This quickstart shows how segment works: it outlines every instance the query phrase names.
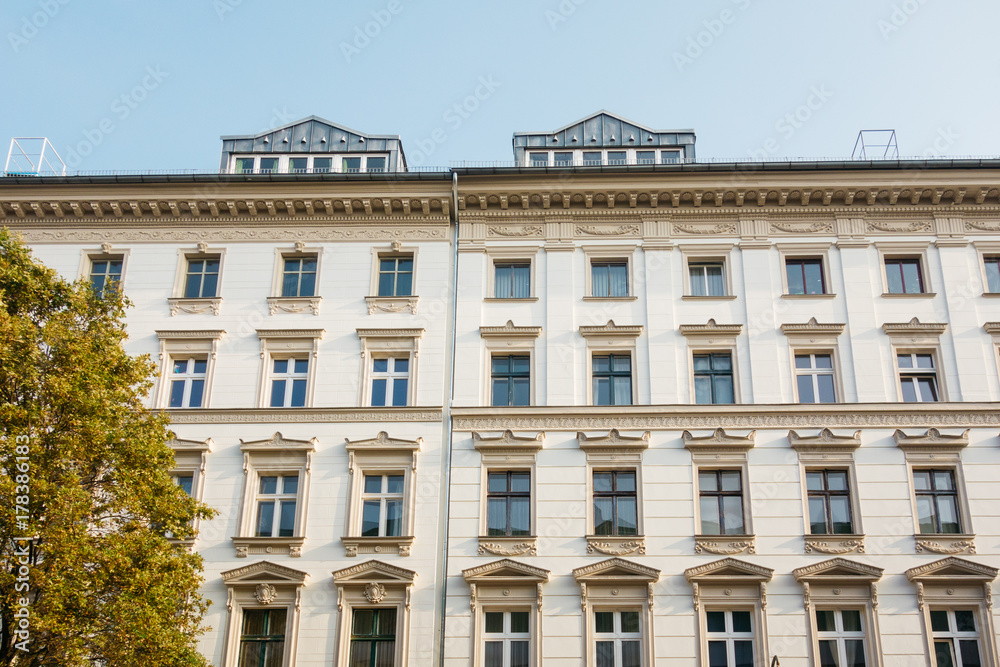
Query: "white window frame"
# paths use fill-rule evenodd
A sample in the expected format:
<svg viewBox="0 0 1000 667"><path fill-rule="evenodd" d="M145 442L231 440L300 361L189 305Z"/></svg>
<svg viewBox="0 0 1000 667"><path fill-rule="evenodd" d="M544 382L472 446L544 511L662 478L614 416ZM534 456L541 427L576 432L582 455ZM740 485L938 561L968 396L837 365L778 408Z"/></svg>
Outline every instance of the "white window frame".
<svg viewBox="0 0 1000 667"><path fill-rule="evenodd" d="M489 247L485 250L486 254L486 292L483 300L489 302L504 302L502 303L537 301L537 288L536 269L538 254L541 247L537 246L511 246ZM495 290L496 267L498 263L502 264L513 263L529 263L529 296L525 298L508 298L495 296Z"/></svg>
<svg viewBox="0 0 1000 667"><path fill-rule="evenodd" d="M727 664L735 665L735 655L734 650L736 641L750 641L755 653L757 641L754 625L756 620L753 608L747 609L728 606L723 608L706 608L706 647L713 642L723 641L726 645L727 659ZM744 612L750 615L751 621L751 632L737 632L731 629L733 625L732 612ZM712 632L707 629L707 614L711 612L720 612L724 614L726 630L722 632Z"/></svg>
<svg viewBox="0 0 1000 667"><path fill-rule="evenodd" d="M172 294L168 299L171 317L176 316L181 313L190 314L211 314L215 316L219 316L222 300L221 295L226 249L210 249L207 243L202 242L193 248L178 248L177 253L178 258ZM194 261L211 259L218 258L219 266L215 297L186 297L185 292L189 262Z"/></svg>
<svg viewBox="0 0 1000 667"><path fill-rule="evenodd" d="M482 394L481 405L492 405L492 360L494 355L501 356L506 355L529 356L529 405L536 405L536 392L537 378L535 344L542 332L542 327L533 327L515 326L511 319L503 326L480 327L480 335L483 341L485 362L484 381L481 388Z"/></svg>
<svg viewBox="0 0 1000 667"><path fill-rule="evenodd" d="M795 299L831 299L836 297L836 293L833 289L830 267L830 250L833 246L832 242L824 243L779 243L775 246L779 253L780 270L782 283L782 298ZM791 294L788 286L787 264L788 260L806 260L809 259L819 259L821 263L822 278L825 292L821 294Z"/></svg>
<svg viewBox="0 0 1000 667"><path fill-rule="evenodd" d="M623 245L589 245L582 248L585 260L585 288L583 300L616 301L632 301L637 300L637 286L635 280L635 255L637 246L633 244ZM594 262L602 263L607 262L626 263L626 268L628 285L628 293L624 296L602 296L594 295L592 270Z"/></svg>
<svg viewBox="0 0 1000 667"><path fill-rule="evenodd" d="M302 314L309 313L319 316L322 301L321 288L323 247L308 247L302 242L296 242L293 248L283 247L275 247L274 251L275 257L272 278L271 295L266 299L270 316L280 313ZM284 264L286 259L300 259L314 256L316 260L316 273L314 294L310 296L282 296L284 272Z"/></svg>
<svg viewBox="0 0 1000 667"><path fill-rule="evenodd" d="M622 435L616 428L606 434L589 436L581 431L577 433L578 446L586 453L586 487L587 553L615 556L644 555L646 550L643 502L643 452L648 449L651 433L647 431L637 436ZM594 492L593 480L594 472L634 472L636 489L637 534L633 536L595 534Z"/></svg>
<svg viewBox="0 0 1000 667"><path fill-rule="evenodd" d="M743 325L718 325L714 319L710 319L706 325L680 325L679 331L686 338L688 346L687 356L688 372L688 400L691 405L696 405L694 358L695 354L707 354L728 352L731 356L734 394L733 406L742 403L742 381L739 369L739 357L737 353L739 337L742 332Z"/></svg>
<svg viewBox="0 0 1000 667"><path fill-rule="evenodd" d="M793 374L795 380L794 385L797 403L804 404L798 392L798 378L802 376L810 376L813 387L814 396L818 398L820 394L818 376L824 375L832 377L834 397L833 402L815 401L808 403L818 405L842 402L841 398L842 394L837 367L836 349L825 349L801 348L791 349ZM815 366L815 359L817 355L829 356L831 365L829 369L823 369ZM811 367L803 369L798 367L796 362L798 356L806 356L810 358Z"/></svg>
<svg viewBox="0 0 1000 667"><path fill-rule="evenodd" d="M970 609L950 605L946 607L930 608L928 612L929 616L935 612L945 612L948 618L949 630L945 631L930 629L932 654L936 663L936 650L935 645L940 641L946 641L951 645L956 667L964 667L964 662L962 658L959 641L972 639L976 640L979 651L980 664L989 664L983 655L985 647L982 635L982 621L979 616L977 607ZM956 630L955 612L959 610L970 611L977 626L974 632Z"/></svg>
<svg viewBox="0 0 1000 667"><path fill-rule="evenodd" d="M387 510L388 500L399 500L401 507L405 507L406 500L405 487L405 473L401 471L397 473L389 471L375 471L369 470L363 474L361 495L362 519L363 525L363 511L366 504L374 500L379 501L379 518L378 537L400 537L387 535L388 514ZM388 490L389 478L394 476L403 477L404 490L394 494ZM366 490L368 477L379 479L379 491L373 493Z"/></svg>
<svg viewBox="0 0 1000 667"><path fill-rule="evenodd" d="M481 464L479 509L479 555L490 554L506 557L526 555L537 556L537 454L544 447L545 433L520 436L509 430L498 436L488 436L476 432L472 433L473 446L480 454ZM530 473L530 536L488 536L488 475L492 472L506 472L522 471Z"/></svg>
<svg viewBox="0 0 1000 667"><path fill-rule="evenodd" d="M358 393L359 407L371 407L373 372L373 358L398 358L409 357L409 379L407 385L408 392L406 407L414 407L417 403L417 390L419 347L420 340L425 330L421 328L398 329L356 329L361 345L360 355L361 359L361 382ZM401 410L405 407L384 406L386 410Z"/></svg>
<svg viewBox="0 0 1000 667"><path fill-rule="evenodd" d="M585 392L587 405L594 405L593 382L593 356L598 355L628 355L630 359L631 385L631 405L641 405L648 401L648 389L638 383L637 342L644 329L643 325L618 325L610 319L604 326L580 326L579 330L586 343L586 385Z"/></svg>
<svg viewBox="0 0 1000 667"><path fill-rule="evenodd" d="M416 485L417 455L423 443L422 437L414 441L391 438L384 430L374 438L362 440L346 440L349 479L345 531L341 539L347 557L355 557L361 554L386 554L397 553L401 556L409 556L414 538L415 517L417 512L416 499ZM403 506L400 536L361 536L364 493L364 479L366 475L404 475Z"/></svg>
<svg viewBox="0 0 1000 667"><path fill-rule="evenodd" d="M882 298L928 298L935 297L934 283L931 279L930 266L928 256L930 245L929 241L920 242L878 241L874 244L878 253L878 259L883 289ZM923 290L919 293L901 294L889 292L888 280L885 263L887 259L918 259Z"/></svg>
<svg viewBox="0 0 1000 667"><path fill-rule="evenodd" d="M333 582L337 592L337 634L334 665L349 665L353 617L354 610L363 608L376 609L394 608L396 612L396 632L394 665L408 665L410 637L410 616L412 589L416 573L412 571L376 560L368 560L333 573Z"/></svg>
<svg viewBox="0 0 1000 667"><path fill-rule="evenodd" d="M651 164L643 162L643 166L648 166L668 164L681 164L684 160L685 150L683 146L665 149L660 146L646 147L631 147L625 146L617 147L605 146L592 148L568 148L564 147L556 148L546 148L525 147L525 166L551 167L555 166L555 153L572 153L573 158L571 164L564 167L595 166L597 165L583 165L583 153L601 152L601 166L625 166L623 165L609 165L608 158L608 152L627 152L625 165L638 165L637 153L651 151L656 153L656 161ZM534 165L531 157L536 154L546 154L546 165ZM676 157L670 162L664 162L665 153Z"/></svg>
<svg viewBox="0 0 1000 667"><path fill-rule="evenodd" d="M836 403L845 402L845 391L839 351L839 337L845 328L845 324L820 324L813 317L807 324L782 324L780 328L788 341L790 375L792 380L791 394L795 403L800 403L797 378L800 373L796 367L795 356L801 354L832 354L832 371ZM817 402L812 405L823 405Z"/></svg>
<svg viewBox="0 0 1000 667"><path fill-rule="evenodd" d="M404 246L398 241L393 241L388 247L382 246L372 246L370 249L372 256L369 295L365 297L369 315L380 313L397 313L407 312L416 316L419 303L418 288L418 246ZM410 295L395 295L379 296L379 289L380 261L384 258L399 258L410 255L413 264Z"/></svg>
<svg viewBox="0 0 1000 667"><path fill-rule="evenodd" d="M737 298L733 286L733 252L736 246L730 242L722 244L688 244L678 246L682 259L682 279L683 289L682 300L733 300ZM723 277L725 288L725 295L694 295L692 291L690 274L691 266L706 263L721 263L723 268Z"/></svg>
<svg viewBox="0 0 1000 667"><path fill-rule="evenodd" d="M258 329L257 333L260 344L261 364L258 379L258 390L257 407L278 410L293 409L282 407L271 408L271 380L273 376L273 364L274 360L297 358L308 358L307 389L304 407L312 407L316 382L319 343L325 333L324 329L296 329L292 330Z"/></svg>
<svg viewBox="0 0 1000 667"><path fill-rule="evenodd" d="M211 406L212 388L219 342L226 332L222 330L156 330L159 343L159 357L160 371L152 402L152 407L168 408L173 374L173 360L204 358L207 362L203 392L202 405L197 408L172 408L181 409L202 410ZM189 389L185 388L185 394L189 394Z"/></svg>
<svg viewBox="0 0 1000 667"><path fill-rule="evenodd" d="M295 667L297 659L297 646L302 591L310 575L306 573L266 561L259 561L254 563L221 573L222 579L227 589L227 613L222 667L239 667L243 615L246 610L286 608L285 646L282 667Z"/></svg>
<svg viewBox="0 0 1000 667"><path fill-rule="evenodd" d="M298 487L302 480L297 470L276 471L265 474L258 474L258 485L253 489L254 495L254 537L281 537L273 533L280 531L281 517L281 508L289 501L294 501L297 517L299 508L298 504L299 500ZM272 502L275 509L272 516L272 535L256 535L261 503ZM261 491L259 481L265 477L274 477L276 481L275 493L266 494ZM284 492L285 479L296 478L296 492L292 494Z"/></svg>
<svg viewBox="0 0 1000 667"><path fill-rule="evenodd" d="M755 537L753 525L753 499L749 471L748 452L754 447L756 432L752 431L746 436L732 435L720 428L709 435L697 436L686 430L682 433L682 441L691 454L692 466L692 484L694 503L694 551L698 554L707 553L711 554L730 555L742 552L755 553ZM702 533L702 522L700 512L700 492L699 473L703 470L740 470L741 478L744 534L710 535Z"/></svg>
<svg viewBox="0 0 1000 667"><path fill-rule="evenodd" d="M312 457L319 443L315 437L308 441L288 439L277 431L270 439L255 441L240 441L244 459L244 478L237 536L232 539L238 559L258 554L286 554L292 557L300 557L305 539ZM293 473L298 475L295 526L292 537L268 537L256 535L256 525L260 478L264 476L288 475Z"/></svg>
<svg viewBox="0 0 1000 667"><path fill-rule="evenodd" d="M204 494L205 473L208 455L214 445L214 441L210 438L203 441L180 439L173 437L166 442L174 454L174 464L170 470L171 477L175 479L183 475L192 475L191 497L199 502L203 500ZM188 539L171 538L172 542L182 544L190 548L196 541L201 522L200 518L196 517L191 525L196 535Z"/></svg>
<svg viewBox="0 0 1000 667"><path fill-rule="evenodd" d="M122 267L119 283L120 288L124 288L131 249L114 249L111 243L104 242L98 249L82 249L77 277L92 284L92 262L97 261L111 261L121 259Z"/></svg>
<svg viewBox="0 0 1000 667"><path fill-rule="evenodd" d="M896 395L899 402L903 402L902 379L902 371L898 362L898 354L932 354L938 394L938 403L951 401L945 379L946 375L941 352L940 337L947 329L947 324L939 323L921 323L915 316L909 323L884 323L882 328L889 340ZM917 374L920 369L906 369L911 374ZM956 395L955 400L961 400Z"/></svg>
<svg viewBox="0 0 1000 667"><path fill-rule="evenodd" d="M620 667L623 663L622 656L622 642L627 641L638 641L640 645L640 656L643 637L642 627L642 608L632 609L614 607L606 609L600 608L594 610L592 619L595 623L594 634L594 653L596 658L596 644L602 642L612 642L614 646L614 655L613 662L616 667ZM635 633L626 633L621 630L621 614L624 612L636 613L639 617L640 631ZM613 617L613 629L611 633L598 633L596 629L596 617L597 613L611 613Z"/></svg>
<svg viewBox="0 0 1000 667"><path fill-rule="evenodd" d="M374 401L374 383L379 380L384 380L386 384L384 405L371 407L407 407L410 395L410 369L411 359L409 353L396 356L373 355L369 360L371 367L369 371L370 377L370 384L369 389L371 400ZM398 398L395 391L395 382L399 379L405 379L407 388L403 406L396 406L394 401ZM386 371L375 371L375 361L386 361ZM405 359L407 363L405 372L396 370L397 362Z"/></svg>
<svg viewBox="0 0 1000 667"><path fill-rule="evenodd" d="M990 292L985 263L987 257L1000 257L1000 241L982 241L978 240L972 242L975 248L982 281L982 296L988 298L1000 298L1000 292Z"/></svg>
<svg viewBox="0 0 1000 667"><path fill-rule="evenodd" d="M292 405L295 383L303 381L306 383L306 395L308 395L310 372L312 361L308 353L304 353L296 356L282 357L272 356L269 380L270 384L268 400L268 407L272 408L306 407L305 405L299 406ZM281 398L280 405L275 405L274 382L283 380L285 384L284 394ZM279 362L283 362L287 365L285 372L275 371L275 364ZM301 360L306 363L306 372L298 371L298 364ZM302 403L306 402L305 396Z"/></svg>
<svg viewBox="0 0 1000 667"><path fill-rule="evenodd" d="M290 158L306 158L309 164L305 172L293 172L297 173L368 173L367 161L369 157L385 158L385 168L380 172L372 173L382 173L390 171L390 153L381 153L326 153L322 154L312 153L234 153L230 156L229 165L229 173L236 174L289 173ZM345 172L342 168L342 158L354 158L361 157L361 167L359 172ZM262 171L260 165L260 158L278 158L278 170ZM315 158L331 158L331 169L320 172L314 172L315 167L313 166ZM254 169L250 172L236 170L236 163L238 159L253 159Z"/></svg>

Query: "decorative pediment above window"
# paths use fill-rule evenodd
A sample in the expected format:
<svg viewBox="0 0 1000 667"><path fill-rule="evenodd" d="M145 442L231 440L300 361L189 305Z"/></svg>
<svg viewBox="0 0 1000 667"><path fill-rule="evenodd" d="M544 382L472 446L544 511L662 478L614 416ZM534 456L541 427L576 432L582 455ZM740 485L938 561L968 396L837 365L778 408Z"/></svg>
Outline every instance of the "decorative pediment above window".
<svg viewBox="0 0 1000 667"><path fill-rule="evenodd" d="M761 582L767 582L772 578L773 570L768 568L732 558L727 558L685 570L684 575L689 582L707 583L740 582L750 581Z"/></svg>
<svg viewBox="0 0 1000 667"><path fill-rule="evenodd" d="M545 438L545 432L540 432L533 436L517 436L510 430L506 430L498 437L485 437L475 431L472 435L475 449L483 453L518 452L524 452L537 453L543 446Z"/></svg>
<svg viewBox="0 0 1000 667"><path fill-rule="evenodd" d="M686 448L693 452L706 451L731 451L735 450L746 451L755 446L756 431L751 431L745 436L730 435L722 428L717 428L712 435L704 436L694 436L690 431L686 430L682 433L682 439Z"/></svg>
<svg viewBox="0 0 1000 667"><path fill-rule="evenodd" d="M896 430L893 437L898 447L906 451L914 450L921 451L942 451L953 452L965 447L969 444L969 428L959 435L945 435L935 428L931 428L923 435L908 436L901 429Z"/></svg>
<svg viewBox="0 0 1000 667"><path fill-rule="evenodd" d="M419 341L426 330L422 328L402 328L398 329L357 329L356 331L362 345L361 354L362 358L366 357L369 352L412 352L415 357L419 355Z"/></svg>
<svg viewBox="0 0 1000 667"><path fill-rule="evenodd" d="M212 359L216 359L219 340L227 332L224 330L157 330L156 334L160 343L159 357L161 362L167 353L175 354L185 352L206 354L210 355Z"/></svg>
<svg viewBox="0 0 1000 667"><path fill-rule="evenodd" d="M480 327L480 331L481 337L486 338L523 339L535 339L539 337L542 331L542 327L519 326L515 326L511 319L504 326L486 327Z"/></svg>
<svg viewBox="0 0 1000 667"><path fill-rule="evenodd" d="M947 328L947 323L922 323L915 317L906 323L884 323L882 327L884 332L897 344L935 345Z"/></svg>
<svg viewBox="0 0 1000 667"><path fill-rule="evenodd" d="M376 560L370 560L332 573L335 585L378 583L389 584L404 584L408 586L412 584L417 576L415 572Z"/></svg>
<svg viewBox="0 0 1000 667"><path fill-rule="evenodd" d="M267 561L260 561L249 565L224 572L221 575L224 583L229 586L260 584L285 585L301 586L307 582L309 574Z"/></svg>
<svg viewBox="0 0 1000 667"><path fill-rule="evenodd" d="M802 436L793 430L789 431L788 436L791 447L799 451L837 452L852 451L861 446L861 430L857 430L851 435L835 435L829 428L824 428L820 433L814 436Z"/></svg>
<svg viewBox="0 0 1000 667"><path fill-rule="evenodd" d="M659 570L616 557L593 564L574 569L573 574L581 589L581 609L586 610L589 604L628 604L645 603L647 612L653 608L653 586L659 579L662 574Z"/></svg>
<svg viewBox="0 0 1000 667"><path fill-rule="evenodd" d="M914 582L937 583L971 581L978 582L992 582L997 576L1000 570L984 565L956 557L949 557L934 562L909 569L905 573L908 579Z"/></svg>
<svg viewBox="0 0 1000 667"><path fill-rule="evenodd" d="M346 448L349 455L349 473L353 475L355 468L355 459L357 454L364 454L368 456L377 456L381 454L409 454L409 460L412 470L416 471L416 454L423 444L423 439L408 440L389 437L386 431L382 431L374 438L363 440L353 440L345 438Z"/></svg>
<svg viewBox="0 0 1000 667"><path fill-rule="evenodd" d="M985 605L985 611L992 610L992 583L998 575L998 569L952 556L934 562L909 569L905 573L908 579L916 585L918 606L922 611L927 603L955 606L964 604L973 605Z"/></svg>
<svg viewBox="0 0 1000 667"><path fill-rule="evenodd" d="M613 320L609 320L604 326L579 326L580 335L586 338L595 338L599 339L612 338L620 339L623 338L636 338L641 335L644 326L638 325L628 325L622 326L616 325Z"/></svg>
<svg viewBox="0 0 1000 667"><path fill-rule="evenodd" d="M805 609L809 610L814 603L844 606L856 604L860 606L870 605L872 609L878 607L877 583L882 577L883 569L841 558L835 558L793 570L793 575L803 588Z"/></svg>
<svg viewBox="0 0 1000 667"><path fill-rule="evenodd" d="M693 337L701 339L733 339L742 333L743 324L725 325L718 325L714 318L708 320L707 324L699 325L680 325L679 330L682 335L689 338Z"/></svg>
<svg viewBox="0 0 1000 667"><path fill-rule="evenodd" d="M818 323L815 317L805 324L782 324L780 328L786 336L814 341L835 339L842 334L845 328L846 324L830 323Z"/></svg>
<svg viewBox="0 0 1000 667"><path fill-rule="evenodd" d="M201 441L179 439L171 432L171 438L165 442L176 453L185 452L210 452L215 443L211 438Z"/></svg>
<svg viewBox="0 0 1000 667"><path fill-rule="evenodd" d="M612 558L600 562L574 569L573 574L578 583L636 582L654 583L659 580L661 574L660 570L619 558Z"/></svg>
<svg viewBox="0 0 1000 667"><path fill-rule="evenodd" d="M287 439L279 432L275 432L271 438L265 440L253 441L245 441L241 439L241 452L297 451L314 452L319 442L315 437L309 440L301 440Z"/></svg>
<svg viewBox="0 0 1000 667"><path fill-rule="evenodd" d="M835 558L796 569L791 572L797 581L819 582L852 580L863 581L878 581L881 577L884 569L842 558Z"/></svg>
<svg viewBox="0 0 1000 667"><path fill-rule="evenodd" d="M461 571L467 583L498 585L506 583L516 584L521 583L541 583L549 581L550 571L532 566L509 559L503 559L486 564Z"/></svg>
<svg viewBox="0 0 1000 667"><path fill-rule="evenodd" d="M648 431L639 436L624 436L616 429L612 429L606 436L588 436L582 432L576 433L580 448L588 453L613 452L635 452L644 450L648 448L652 432Z"/></svg>
<svg viewBox="0 0 1000 667"><path fill-rule="evenodd" d="M417 575L415 572L376 560L370 560L332 573L334 584L338 590L338 611L344 612L345 596L349 598L349 603L353 607L362 604L404 605L406 610L410 609L411 588Z"/></svg>

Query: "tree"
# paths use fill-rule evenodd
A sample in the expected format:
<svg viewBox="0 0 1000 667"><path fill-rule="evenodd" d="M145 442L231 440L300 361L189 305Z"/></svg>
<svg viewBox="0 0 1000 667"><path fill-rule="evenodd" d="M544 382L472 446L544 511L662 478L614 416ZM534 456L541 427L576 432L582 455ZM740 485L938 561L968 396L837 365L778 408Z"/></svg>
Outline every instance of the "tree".
<svg viewBox="0 0 1000 667"><path fill-rule="evenodd" d="M0 233L0 468L0 664L18 667L105 665L113 667L208 665L195 646L208 604L200 595L202 559L165 539L166 530L180 538L192 535L192 520L210 517L214 511L190 498L167 474L173 463L166 416L145 410L143 398L150 388L155 367L148 357L130 357L123 349L127 301L119 289L107 289L99 297L86 281L68 282L43 265L6 228Z"/></svg>

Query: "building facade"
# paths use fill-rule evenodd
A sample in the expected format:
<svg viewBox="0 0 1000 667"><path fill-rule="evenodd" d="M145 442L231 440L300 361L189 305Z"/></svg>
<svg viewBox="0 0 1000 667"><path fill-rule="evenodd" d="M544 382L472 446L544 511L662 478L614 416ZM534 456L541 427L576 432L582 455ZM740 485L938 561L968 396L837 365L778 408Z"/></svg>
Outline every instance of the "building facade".
<svg viewBox="0 0 1000 667"><path fill-rule="evenodd" d="M67 276L119 282L131 299L128 350L160 359L161 372L149 404L173 416L178 483L220 511L188 546L204 554L210 609L202 649L215 665L614 666L999 665L992 590L1000 562L1000 188L1000 164L976 161L722 165L696 162L692 131L662 132L601 112L553 132L514 134L515 167L409 173L398 137L366 135L314 117L259 135L223 138L222 174L181 178L0 178L0 215L29 242L38 258Z"/></svg>

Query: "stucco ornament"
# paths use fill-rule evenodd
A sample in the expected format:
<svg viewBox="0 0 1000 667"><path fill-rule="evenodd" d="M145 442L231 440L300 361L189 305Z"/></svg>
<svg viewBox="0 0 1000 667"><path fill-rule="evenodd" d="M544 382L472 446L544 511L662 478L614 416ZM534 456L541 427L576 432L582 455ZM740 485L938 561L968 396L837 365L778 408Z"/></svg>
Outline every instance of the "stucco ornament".
<svg viewBox="0 0 1000 667"><path fill-rule="evenodd" d="M367 584L364 590L364 595L369 602L376 604L382 601L385 597L386 591L383 585L379 583L373 582L368 584Z"/></svg>
<svg viewBox="0 0 1000 667"><path fill-rule="evenodd" d="M264 605L268 605L276 599L277 592L274 586L270 584L258 584L255 590L254 595L258 602Z"/></svg>

